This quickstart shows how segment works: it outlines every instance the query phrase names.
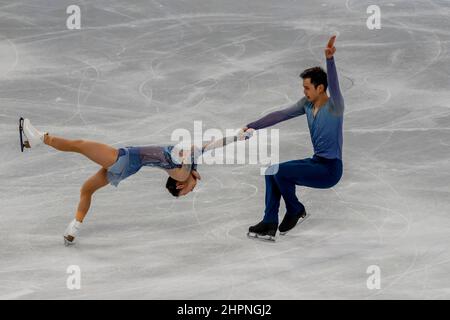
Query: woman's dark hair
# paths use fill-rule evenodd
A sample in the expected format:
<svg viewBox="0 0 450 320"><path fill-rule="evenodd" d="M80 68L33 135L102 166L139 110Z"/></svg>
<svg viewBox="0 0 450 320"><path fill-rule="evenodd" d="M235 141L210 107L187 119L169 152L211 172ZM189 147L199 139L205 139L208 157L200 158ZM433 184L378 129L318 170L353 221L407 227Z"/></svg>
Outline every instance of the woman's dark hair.
<svg viewBox="0 0 450 320"><path fill-rule="evenodd" d="M324 87L324 91L326 91L328 86L327 77L327 75L325 71L320 67L313 67L303 71L299 76L303 79L309 78L311 83L313 84L316 89L318 85L322 84Z"/></svg>
<svg viewBox="0 0 450 320"><path fill-rule="evenodd" d="M169 193L173 195L174 197L178 197L181 190L179 189L177 189L177 181L171 177L170 176L167 180L166 185L167 190L168 188Z"/></svg>

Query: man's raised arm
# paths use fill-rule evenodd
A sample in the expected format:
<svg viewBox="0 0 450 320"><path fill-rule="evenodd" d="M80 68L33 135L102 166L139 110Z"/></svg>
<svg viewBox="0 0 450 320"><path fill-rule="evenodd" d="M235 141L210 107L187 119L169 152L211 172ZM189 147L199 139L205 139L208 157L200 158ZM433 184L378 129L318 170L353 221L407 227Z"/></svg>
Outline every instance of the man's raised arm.
<svg viewBox="0 0 450 320"><path fill-rule="evenodd" d="M326 61L327 67L327 75L328 87L330 95L330 99L332 100L332 109L336 114L341 115L344 113L344 100L340 90L338 78L334 58L334 54L336 50L334 46L334 41L335 43L336 36L330 37L330 39L325 50Z"/></svg>

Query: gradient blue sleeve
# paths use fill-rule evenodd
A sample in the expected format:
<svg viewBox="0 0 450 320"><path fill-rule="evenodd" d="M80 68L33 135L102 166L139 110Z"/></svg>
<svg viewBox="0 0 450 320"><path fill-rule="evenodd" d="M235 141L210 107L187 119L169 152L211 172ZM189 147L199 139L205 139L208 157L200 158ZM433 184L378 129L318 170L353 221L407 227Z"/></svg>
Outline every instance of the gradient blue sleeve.
<svg viewBox="0 0 450 320"><path fill-rule="evenodd" d="M283 121L285 121L299 116L305 114L305 105L307 101L306 96L301 99L293 105L285 109L273 112L267 115L256 121L250 123L246 125L247 128L251 128L256 130L266 128Z"/></svg>
<svg viewBox="0 0 450 320"><path fill-rule="evenodd" d="M344 112L344 100L340 90L338 78L335 63L333 56L331 59L326 59L327 68L327 72L328 88L330 95L330 99L332 100L332 104L330 106L332 112L338 115L342 115Z"/></svg>

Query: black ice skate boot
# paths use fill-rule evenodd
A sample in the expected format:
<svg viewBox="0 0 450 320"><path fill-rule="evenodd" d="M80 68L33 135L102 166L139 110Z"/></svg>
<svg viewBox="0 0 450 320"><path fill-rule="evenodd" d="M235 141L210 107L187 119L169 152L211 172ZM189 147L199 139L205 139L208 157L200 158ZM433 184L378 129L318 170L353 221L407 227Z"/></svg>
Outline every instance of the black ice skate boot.
<svg viewBox="0 0 450 320"><path fill-rule="evenodd" d="M285 235L286 233L297 225L297 223L302 223L308 216L305 210L303 210L303 211L296 215L288 214L285 215L283 220L279 227L280 235Z"/></svg>
<svg viewBox="0 0 450 320"><path fill-rule="evenodd" d="M256 238L266 240L275 241L276 231L277 233L278 224L276 223L266 223L262 221L261 222L253 226L249 227L249 229L248 234L247 232L248 237Z"/></svg>

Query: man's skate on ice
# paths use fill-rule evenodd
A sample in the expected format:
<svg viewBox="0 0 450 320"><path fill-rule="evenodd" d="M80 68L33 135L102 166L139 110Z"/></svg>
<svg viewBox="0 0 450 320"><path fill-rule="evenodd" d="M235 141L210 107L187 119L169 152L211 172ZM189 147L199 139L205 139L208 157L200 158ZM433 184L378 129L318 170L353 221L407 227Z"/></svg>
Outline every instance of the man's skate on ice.
<svg viewBox="0 0 450 320"><path fill-rule="evenodd" d="M314 151L313 157L300 160L289 161L272 166L267 169L265 179L266 184L265 207L264 219L259 223L249 228L249 236L271 240L274 240L278 229L282 235L286 233L307 217L305 207L299 201L295 193L296 185L314 188L330 188L338 183L343 173L342 152L343 137L342 132L344 108L344 101L340 91L335 64L333 56L336 50L334 46L336 36L332 36L329 41L325 50L327 73L319 67L307 69L300 75L303 80L304 97L289 108L271 113L260 119L245 126L244 131L251 129L257 130L306 114L309 129ZM281 196L285 200L287 211L282 222L278 225L278 214ZM326 94L327 86L330 93L330 97Z"/></svg>
<svg viewBox="0 0 450 320"><path fill-rule="evenodd" d="M197 170L197 158L207 151L222 147L233 142L247 139L251 137L252 131L245 132L241 130L233 136L207 142L200 146L190 145L184 148L182 144L174 145L168 145L130 146L117 149L111 146L98 142L86 140L69 140L51 135L46 132L39 131L31 124L30 120L21 118L19 126L21 138L26 140L21 142L21 147L33 149L44 144L52 147L59 151L80 153L101 166L100 170L86 181L81 188L80 199L74 220L70 222L64 234L65 245L73 244L78 235L85 217L90 207L92 197L95 191L109 184L116 186L123 180L136 173L144 166L159 168L167 172L169 176L165 185L170 194L177 197L186 195L192 191L201 178Z"/></svg>

